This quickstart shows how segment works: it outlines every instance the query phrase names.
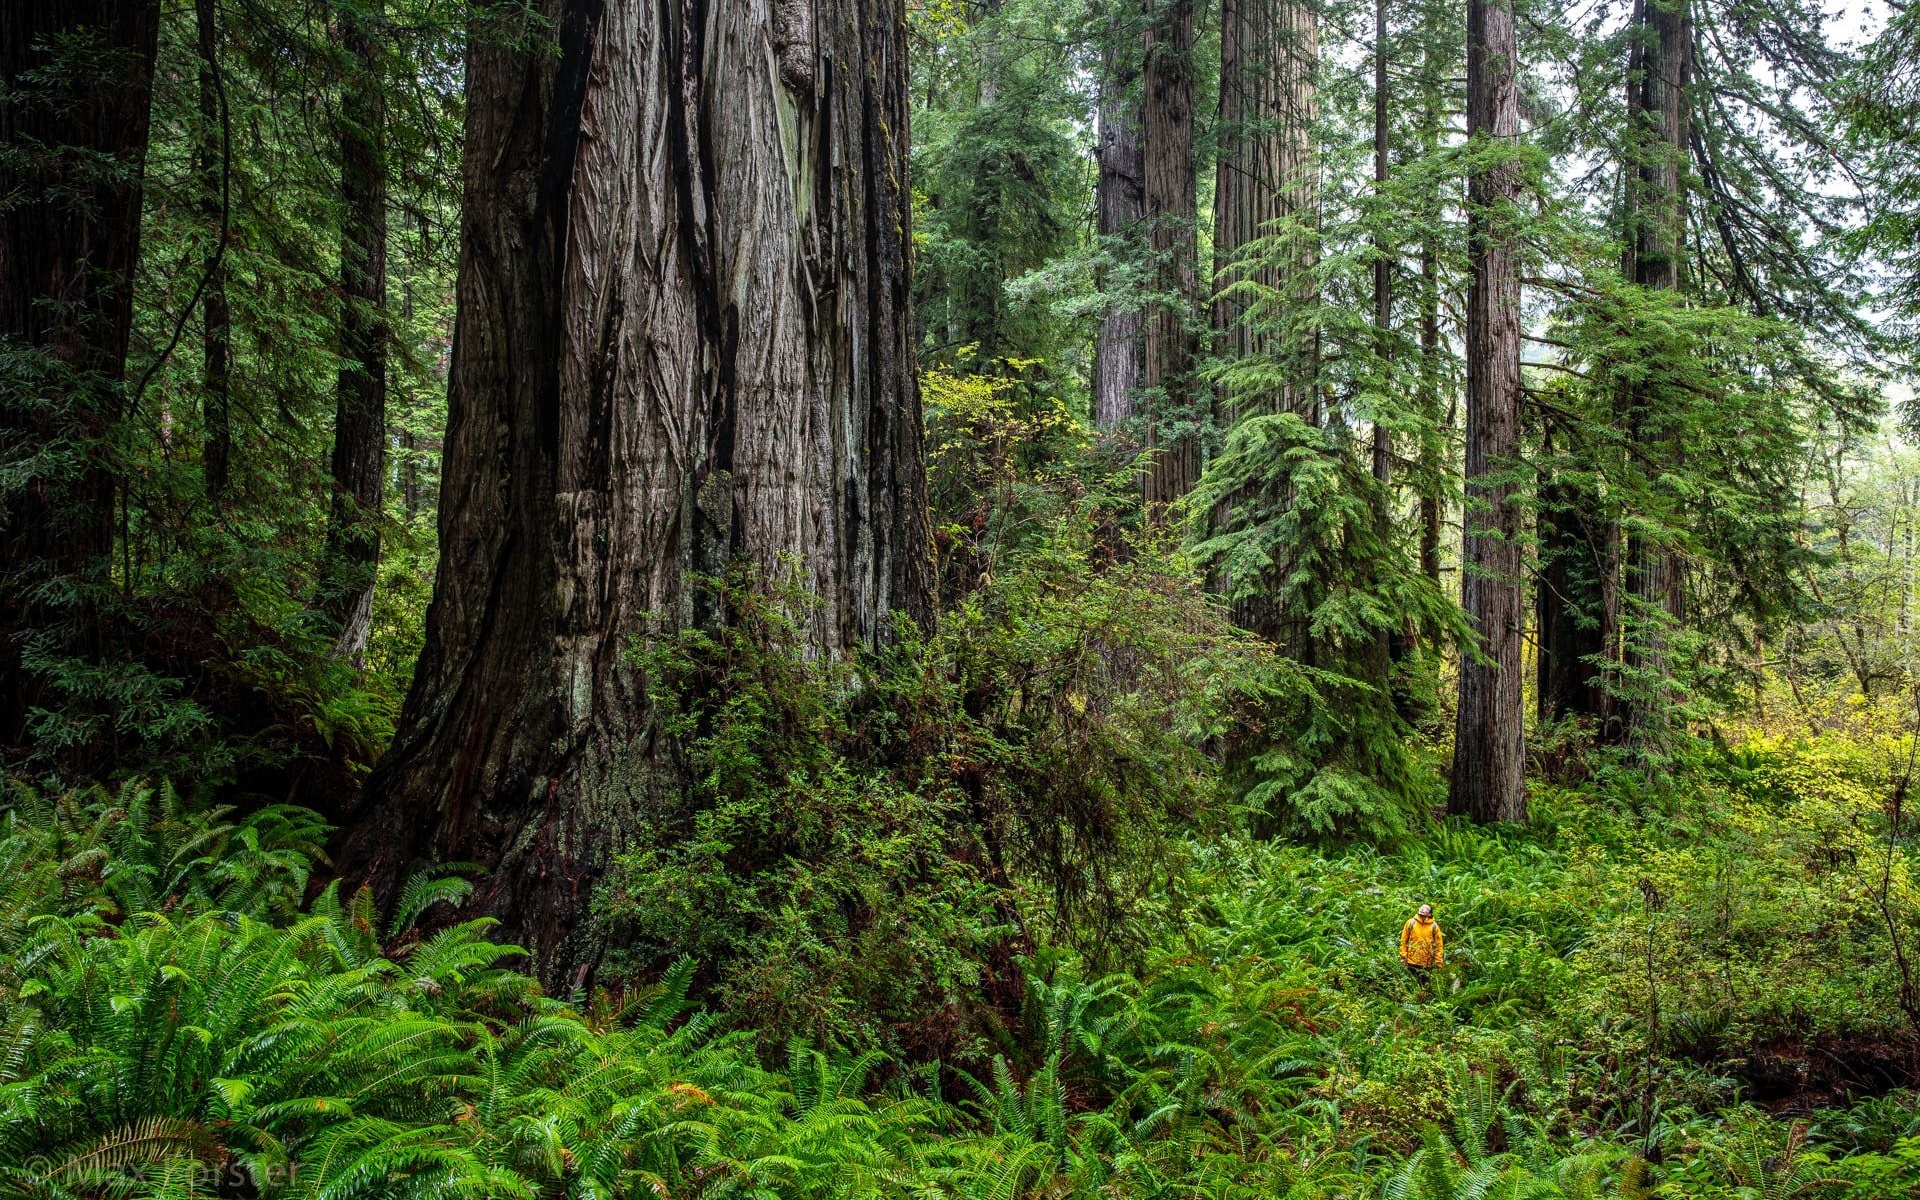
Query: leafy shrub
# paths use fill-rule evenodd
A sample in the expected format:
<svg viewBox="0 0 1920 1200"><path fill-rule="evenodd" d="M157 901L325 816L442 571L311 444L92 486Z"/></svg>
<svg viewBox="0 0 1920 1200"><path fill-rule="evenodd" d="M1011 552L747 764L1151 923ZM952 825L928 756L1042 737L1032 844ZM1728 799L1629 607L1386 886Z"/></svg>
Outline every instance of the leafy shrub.
<svg viewBox="0 0 1920 1200"><path fill-rule="evenodd" d="M722 1003L754 1015L773 1036L979 1058L1020 996L1010 954L1034 943L1030 923L1088 952L1116 952L1152 903L1149 880L1168 877L1181 833L1220 816L1207 744L1230 721L1231 680L1257 653L1206 599L1180 561L1143 553L1095 569L1089 520L1061 520L1041 547L1017 556L931 636L902 627L892 646L852 662L821 661L803 650L808 597L743 575L717 583L731 616L723 631L692 630L637 650L691 785L683 808L660 814L643 848L623 858L600 902L633 969L651 969L687 950L713 971Z"/></svg>

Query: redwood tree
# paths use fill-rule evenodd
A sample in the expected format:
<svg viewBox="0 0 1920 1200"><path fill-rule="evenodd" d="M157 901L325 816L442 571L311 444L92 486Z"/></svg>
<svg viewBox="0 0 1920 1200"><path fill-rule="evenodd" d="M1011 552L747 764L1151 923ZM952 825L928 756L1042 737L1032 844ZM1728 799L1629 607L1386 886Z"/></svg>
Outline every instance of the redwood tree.
<svg viewBox="0 0 1920 1200"><path fill-rule="evenodd" d="M1477 640L1478 654L1463 654L1448 811L1482 821L1519 821L1525 818L1520 517L1510 477L1520 430L1520 296L1513 227L1520 182L1510 154L1518 139L1517 44L1512 0L1468 0L1468 131L1474 157L1468 184L1468 245L1471 275L1466 332L1467 413L1465 462L1466 496L1462 600Z"/></svg>
<svg viewBox="0 0 1920 1200"><path fill-rule="evenodd" d="M600 872L678 781L629 646L663 627L725 619L691 577L744 558L773 573L791 572L820 598L805 620L814 650L836 655L884 637L895 611L926 619L930 579L920 415L911 354L904 12L896 0L693 0L681 5L604 5L597 0L543 0L544 35L479 25L469 56L462 256L440 522L441 557L423 651L392 749L377 768L339 861L387 898L415 862L476 861L490 870L468 907L500 917L550 984L585 979L601 948L587 913Z"/></svg>
<svg viewBox="0 0 1920 1200"><path fill-rule="evenodd" d="M1149 0L1143 79L1144 198L1154 264L1154 300L1146 312L1142 385L1149 408L1146 425L1147 444L1157 453L1144 483L1148 505L1165 505L1185 495L1197 480L1201 463L1194 373L1198 348L1195 320L1198 295L1194 134L1194 0Z"/></svg>
<svg viewBox="0 0 1920 1200"><path fill-rule="evenodd" d="M1312 150L1317 103L1318 20L1313 6L1300 0L1224 0L1221 11L1220 85L1217 128L1221 144L1214 195L1215 294L1211 308L1211 326L1221 354L1233 358L1275 353L1286 367L1287 382L1273 395L1230 397L1221 414L1224 424L1241 414L1282 411L1310 415L1315 411L1313 336L1294 335L1281 346L1265 324L1244 319L1245 305L1227 290L1232 282L1246 278L1287 295L1295 307L1308 310L1317 302L1312 277L1313 247L1305 237L1290 243L1284 255L1262 254L1254 264L1240 261L1247 245L1272 233L1275 221L1290 218L1310 225L1317 200L1318 170Z"/></svg>

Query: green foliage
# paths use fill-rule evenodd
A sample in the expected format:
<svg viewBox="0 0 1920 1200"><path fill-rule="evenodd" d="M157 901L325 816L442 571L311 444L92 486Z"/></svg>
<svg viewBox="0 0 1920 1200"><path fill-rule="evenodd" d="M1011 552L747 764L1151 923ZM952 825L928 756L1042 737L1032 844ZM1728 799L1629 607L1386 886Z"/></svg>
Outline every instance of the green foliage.
<svg viewBox="0 0 1920 1200"><path fill-rule="evenodd" d="M1425 629L1464 639L1468 633L1458 609L1420 569L1386 512L1390 497L1339 430L1322 430L1290 412L1246 418L1237 424L1190 501L1196 540L1192 553L1224 582L1228 600L1256 604L1294 662L1270 675L1262 693L1265 721L1232 766L1246 805L1265 816L1267 829L1288 834L1391 836L1405 830L1409 813L1429 799L1428 777L1407 747L1408 728L1396 710L1388 641ZM1396 664L1405 677L1431 671L1433 663L1414 658Z"/></svg>
<svg viewBox="0 0 1920 1200"><path fill-rule="evenodd" d="M662 716L662 732L681 750L694 786L621 863L601 904L636 967L691 953L719 974L719 997L775 1035L893 1049L912 1046L975 1059L998 1033L995 1012L980 1000L986 970L1032 938L1027 921L1045 920L1050 936L1112 953L1128 938L1182 831L1219 817L1206 741L1230 728L1242 674L1260 656L1205 597L1182 562L1147 549L1099 566L1089 513L1060 517L1035 546L1015 555L930 637L902 625L892 645L851 663L806 656L801 632L813 609L804 594L740 575L717 584L731 617L722 631L693 630L638 649Z"/></svg>
<svg viewBox="0 0 1920 1200"><path fill-rule="evenodd" d="M992 375L1004 360L1028 360L1029 384L1082 399L1083 325L1061 312L1059 300L1084 289L1084 270L1078 262L1079 218L1091 199L1083 160L1086 105L1072 72L1077 48L1072 38L1073 14L1055 6L1016 0L971 11L944 5L929 5L921 22L930 52L916 58L913 160L916 307L924 334L922 354L928 363L947 367L972 360L973 369Z"/></svg>

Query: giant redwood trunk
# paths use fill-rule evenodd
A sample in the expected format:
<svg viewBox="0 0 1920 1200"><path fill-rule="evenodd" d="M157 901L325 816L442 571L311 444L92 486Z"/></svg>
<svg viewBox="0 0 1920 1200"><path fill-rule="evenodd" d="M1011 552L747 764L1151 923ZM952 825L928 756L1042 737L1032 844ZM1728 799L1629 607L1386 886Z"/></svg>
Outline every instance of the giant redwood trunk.
<svg viewBox="0 0 1920 1200"><path fill-rule="evenodd" d="M1265 359L1273 361L1279 381L1273 388L1237 394L1223 390L1215 409L1215 420L1225 430L1243 416L1291 412L1316 420L1317 340L1304 316L1316 303L1312 231L1318 199L1318 169L1313 152L1317 99L1318 26L1314 7L1299 0L1224 0L1221 11L1218 134L1220 145L1214 192L1214 280L1209 316L1215 352L1227 360ZM1241 593L1230 604L1235 621L1301 657L1310 657L1304 621L1283 616L1272 597L1259 588L1243 588L1225 574L1211 582L1223 594ZM1210 516L1216 528L1225 528L1244 498L1228 498ZM1245 284L1279 298L1250 314ZM1291 567L1277 562L1269 574L1284 579Z"/></svg>
<svg viewBox="0 0 1920 1200"><path fill-rule="evenodd" d="M474 860L490 869L468 908L498 916L550 984L584 979L600 951L588 910L601 872L677 782L629 650L632 640L664 627L714 619L689 578L743 557L774 573L791 571L820 598L806 628L816 651L835 655L883 637L895 610L926 619L930 582L919 408L910 350L905 26L899 0L699 0L657 5L544 0L555 49L534 38L489 38L470 47L462 256L440 519L441 557L422 655L394 744L370 781L363 812L342 845L341 866L388 897L414 862Z"/></svg>
<svg viewBox="0 0 1920 1200"><path fill-rule="evenodd" d="M1221 420L1226 424L1245 413L1294 412L1310 416L1314 408L1316 340L1306 328L1283 334L1270 329L1274 313L1257 322L1245 320L1247 304L1230 286L1245 280L1286 296L1282 318L1314 305L1312 228L1318 201L1318 173L1312 148L1317 105L1318 26L1314 7L1299 0L1222 0L1218 130L1220 146L1214 195L1215 292L1209 313L1217 350L1229 359L1273 354L1282 364L1284 381L1272 395L1223 397ZM1273 234L1282 220L1295 224L1299 236L1284 239L1283 252L1245 261L1250 243Z"/></svg>
<svg viewBox="0 0 1920 1200"><path fill-rule="evenodd" d="M1468 246L1471 275L1465 347L1467 377L1466 496L1462 598L1480 652L1463 654L1448 810L1482 822L1525 820L1520 514L1509 477L1517 452L1520 421L1520 294L1513 229L1519 194L1519 178L1511 163L1483 158L1469 177ZM1484 153L1514 148L1519 134L1517 99L1517 41L1511 0L1468 0L1468 133Z"/></svg>
<svg viewBox="0 0 1920 1200"><path fill-rule="evenodd" d="M1184 496L1198 479L1201 463L1195 370L1198 346L1195 324L1198 295L1194 134L1194 0L1149 0L1143 77L1144 197L1154 264L1154 298L1145 315L1142 387L1147 410L1146 441L1156 454L1143 485L1148 506L1163 506Z"/></svg>
<svg viewBox="0 0 1920 1200"><path fill-rule="evenodd" d="M115 483L109 438L122 410L159 16L158 0L8 0L0 5L0 275L0 469L7 481L0 495L0 744L19 746L29 712L39 699L39 675L22 664L23 639L32 633L45 651L90 657L102 637L88 595L102 583L113 544Z"/></svg>

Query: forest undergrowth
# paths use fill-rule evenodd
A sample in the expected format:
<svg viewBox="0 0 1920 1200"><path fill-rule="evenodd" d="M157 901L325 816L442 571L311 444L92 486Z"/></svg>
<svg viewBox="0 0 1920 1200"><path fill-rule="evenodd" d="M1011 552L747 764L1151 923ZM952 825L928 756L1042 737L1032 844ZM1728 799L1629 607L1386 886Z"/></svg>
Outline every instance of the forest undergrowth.
<svg viewBox="0 0 1920 1200"><path fill-rule="evenodd" d="M277 805L242 818L147 783L45 796L16 785L0 839L0 1122L7 1191L16 1195L829 1196L1238 1196L1895 1197L1920 1180L1920 1118L1910 1086L1916 1045L1889 939L1920 935L1904 849L1887 853L1872 831L1901 741L1854 711L1817 734L1746 729L1677 766L1657 788L1614 780L1539 787L1527 829L1434 823L1396 849L1315 849L1232 836L1182 841L1166 899L1139 916L1147 948L1133 973L1100 973L1063 944L1041 945L1019 959L1025 992L1004 1044L946 1063L755 1034L761 1014L707 1010L690 999L697 964L681 958L648 986L563 1000L544 997L478 920L423 934L415 924L471 886L453 875L416 877L389 923L331 886L306 901L326 829L311 812ZM1399 922L1420 902L1433 902L1448 933L1447 964L1419 981L1394 956Z"/></svg>

